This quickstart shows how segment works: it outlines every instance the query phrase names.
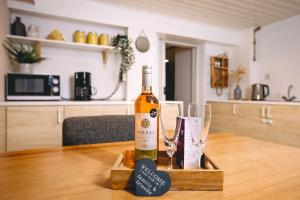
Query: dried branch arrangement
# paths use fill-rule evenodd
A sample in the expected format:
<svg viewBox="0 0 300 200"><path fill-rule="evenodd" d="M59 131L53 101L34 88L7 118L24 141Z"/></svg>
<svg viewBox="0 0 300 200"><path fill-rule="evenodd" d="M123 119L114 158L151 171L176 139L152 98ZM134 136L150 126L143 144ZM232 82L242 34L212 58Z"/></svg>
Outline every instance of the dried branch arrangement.
<svg viewBox="0 0 300 200"><path fill-rule="evenodd" d="M242 79L244 75L246 75L247 70L246 68L241 66L240 64L239 66L236 70L232 70L231 69L230 74L235 81L237 86L238 84L239 86L241 79Z"/></svg>

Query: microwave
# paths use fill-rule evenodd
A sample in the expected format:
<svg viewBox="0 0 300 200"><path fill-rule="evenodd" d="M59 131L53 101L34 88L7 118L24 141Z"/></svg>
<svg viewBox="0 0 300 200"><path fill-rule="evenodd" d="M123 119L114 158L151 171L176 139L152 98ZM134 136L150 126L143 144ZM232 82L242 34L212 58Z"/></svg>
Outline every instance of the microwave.
<svg viewBox="0 0 300 200"><path fill-rule="evenodd" d="M5 78L5 82L6 94L5 96L7 101L24 100L61 100L60 93L60 77L57 75L47 75L25 74L20 74L8 73Z"/></svg>

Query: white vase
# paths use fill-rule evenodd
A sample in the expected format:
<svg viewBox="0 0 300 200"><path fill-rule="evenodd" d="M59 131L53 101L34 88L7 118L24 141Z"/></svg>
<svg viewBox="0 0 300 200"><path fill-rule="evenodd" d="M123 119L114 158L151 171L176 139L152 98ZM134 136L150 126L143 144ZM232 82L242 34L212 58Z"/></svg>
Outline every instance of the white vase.
<svg viewBox="0 0 300 200"><path fill-rule="evenodd" d="M19 73L26 74L32 74L33 72L33 64L27 63L19 63Z"/></svg>

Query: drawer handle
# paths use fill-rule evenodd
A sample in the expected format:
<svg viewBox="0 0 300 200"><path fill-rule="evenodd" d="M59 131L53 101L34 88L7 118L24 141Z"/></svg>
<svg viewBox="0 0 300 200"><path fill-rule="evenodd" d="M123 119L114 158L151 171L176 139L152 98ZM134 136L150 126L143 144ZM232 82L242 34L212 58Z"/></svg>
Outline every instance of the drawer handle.
<svg viewBox="0 0 300 200"><path fill-rule="evenodd" d="M268 121L268 119L266 117L266 106L262 106L261 109L261 123L267 123Z"/></svg>
<svg viewBox="0 0 300 200"><path fill-rule="evenodd" d="M272 114L271 113L272 107L267 107L267 123L269 124L273 124Z"/></svg>
<svg viewBox="0 0 300 200"><path fill-rule="evenodd" d="M237 105L233 105L232 108L232 114L235 115L237 114L237 108L236 110Z"/></svg>
<svg viewBox="0 0 300 200"><path fill-rule="evenodd" d="M57 113L57 122L58 124L62 124L63 119L62 118L62 113L60 108L58 108Z"/></svg>

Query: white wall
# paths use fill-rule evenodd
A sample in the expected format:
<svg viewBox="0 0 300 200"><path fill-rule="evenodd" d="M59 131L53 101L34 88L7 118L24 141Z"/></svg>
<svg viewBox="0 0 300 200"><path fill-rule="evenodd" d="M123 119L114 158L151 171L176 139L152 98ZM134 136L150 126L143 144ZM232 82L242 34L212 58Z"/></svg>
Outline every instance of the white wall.
<svg viewBox="0 0 300 200"><path fill-rule="evenodd" d="M255 68L256 63L253 63L253 29L255 28L252 28L241 31L240 38L240 44L237 46L233 48L233 53L235 61L234 60L235 66L232 66L232 68L236 68L240 65L245 68L247 69L246 74L242 79L240 84L242 91L242 98L245 99L251 99L251 84L257 82L256 71L256 66ZM235 84L233 80L230 80L230 82L233 86ZM232 91L234 86L232 87L231 88L231 93L233 93Z"/></svg>
<svg viewBox="0 0 300 200"><path fill-rule="evenodd" d="M127 100L135 100L141 92L142 88L142 66L145 65L152 66L152 92L158 99L159 95L159 75L160 71L159 69L160 65L159 60L159 38L156 32L151 31L143 29L128 27L128 36L134 40L139 36L142 30L144 30L150 42L150 47L148 51L144 53L139 52L134 46L135 58L135 63L128 73L127 90Z"/></svg>
<svg viewBox="0 0 300 200"><path fill-rule="evenodd" d="M9 18L10 20L10 14L5 2L6 1L0 1L0 11L1 15L0 20L0 39L1 43L0 52L0 102L3 98L4 100L4 74L6 74L7 69L10 64L8 58L8 57L3 47L2 46L2 42L5 38L7 33L8 35L10 28Z"/></svg>
<svg viewBox="0 0 300 200"><path fill-rule="evenodd" d="M294 85L293 93L300 101L300 30L300 15L299 15L262 27L257 34L257 51L256 72L257 82L269 84L271 92L269 99L276 100L280 100L283 95L287 95L287 89L290 84ZM270 78L267 78L268 74Z"/></svg>

